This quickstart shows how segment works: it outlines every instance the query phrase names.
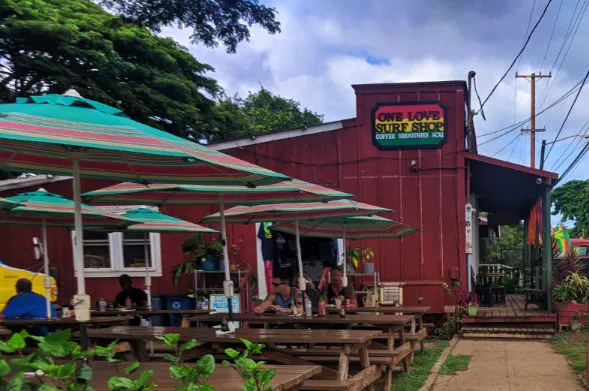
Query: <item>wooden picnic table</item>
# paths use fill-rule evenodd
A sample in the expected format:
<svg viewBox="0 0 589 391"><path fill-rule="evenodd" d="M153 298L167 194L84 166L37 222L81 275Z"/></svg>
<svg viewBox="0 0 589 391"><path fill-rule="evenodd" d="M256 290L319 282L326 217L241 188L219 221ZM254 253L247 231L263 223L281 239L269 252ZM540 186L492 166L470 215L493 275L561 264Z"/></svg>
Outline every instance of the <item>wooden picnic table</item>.
<svg viewBox="0 0 589 391"><path fill-rule="evenodd" d="M359 307L346 309L347 314L353 314L376 313L387 315L404 314L414 315L415 319L411 323L411 333L415 333L419 331L423 328L423 315L427 313L431 308L430 306L402 306L398 307L390 306L382 306L378 307ZM332 307L327 308L328 313L332 313L336 314L339 313L339 309Z"/></svg>
<svg viewBox="0 0 589 391"><path fill-rule="evenodd" d="M88 322L79 322L73 317L62 317L47 319L0 319L0 326L12 327L33 326L67 326L84 324L92 326L97 325L111 325L132 319L132 316L126 315L128 316L95 317L91 317Z"/></svg>
<svg viewBox="0 0 589 391"><path fill-rule="evenodd" d="M352 325L357 324L381 329L385 332L383 338L386 338L387 342L382 355L382 361L389 359L385 387L392 385L393 365L402 362L405 371L409 369L409 364L413 359L413 351L416 343L420 343L426 336L425 330L411 334L415 337L407 342L405 328L415 324L416 317L420 317L423 315L381 315L359 314L347 314L343 317L331 314L324 317L300 315L239 313L232 316L232 320L246 322L250 324L263 324L266 329L273 323L292 324L308 324L319 328L323 325L343 324ZM207 323L219 323L226 314L197 315L190 320ZM324 356L324 351L310 350L304 354L317 354ZM325 330L330 332L336 330Z"/></svg>
<svg viewBox="0 0 589 391"><path fill-rule="evenodd" d="M381 331L375 330L304 330L282 329L238 329L232 333L218 335L214 329L205 328L157 327L118 326L109 328L88 330L88 336L92 341L118 339L128 341L140 359L146 359L145 342L154 340L159 336L170 333L178 333L182 342L197 338L199 344L194 350L202 353L211 352L223 352L226 346L242 347L241 337L257 344L262 342L266 346L260 359L269 360L288 365L313 365L311 361L298 358L301 353L299 349L290 350L286 345L339 346L335 360L339 363L337 372L324 367L326 374L332 373L338 381L346 381L350 379L349 368L352 356L359 355L362 369L360 373L354 375L353 382L359 383L361 379L365 387L374 382L380 375L380 368L375 365L371 365L367 347L372 343L372 339L381 336Z"/></svg>
<svg viewBox="0 0 589 391"><path fill-rule="evenodd" d="M263 368L275 368L276 374L270 383L271 390L282 391L298 390L300 386L304 381L321 372L321 367L314 365L301 366L285 365L267 365ZM215 369L211 376L206 380L206 384L213 386L215 390L230 391L242 391L244 381L234 369L223 365L217 364ZM169 370L170 364L161 362L152 362L148 363L141 363L140 367L134 374L128 377L136 379L143 370L153 370L154 374L151 380L157 385L156 390L167 391L173 391L174 387L180 385L177 381L171 378L169 374ZM117 373L113 364L100 361L94 361L90 363L93 373L93 379L89 384L97 391L109 391L107 383L108 379L113 376L126 376L121 369Z"/></svg>
<svg viewBox="0 0 589 391"><path fill-rule="evenodd" d="M169 315L180 315L193 316L197 315L210 314L209 310L197 309L175 310L123 310L114 309L110 310L102 311L96 310L92 310L91 315L95 317L111 316L130 315L141 316L148 317L146 316Z"/></svg>
<svg viewBox="0 0 589 391"><path fill-rule="evenodd" d="M109 316L117 316L126 315L141 316L147 318L153 316L170 315L182 317L181 323L181 327L188 327L190 324L189 317L197 315L210 314L209 310L198 309L162 310L136 310L114 309L110 309L105 311L93 310L91 311L91 315L96 317Z"/></svg>

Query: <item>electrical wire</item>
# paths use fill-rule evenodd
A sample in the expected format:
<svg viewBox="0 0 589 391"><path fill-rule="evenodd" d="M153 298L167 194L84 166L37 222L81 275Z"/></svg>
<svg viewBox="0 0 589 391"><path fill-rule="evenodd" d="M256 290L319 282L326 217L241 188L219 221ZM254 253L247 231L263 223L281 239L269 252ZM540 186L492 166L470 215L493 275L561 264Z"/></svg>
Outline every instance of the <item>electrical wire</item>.
<svg viewBox="0 0 589 391"><path fill-rule="evenodd" d="M505 144L502 148L495 152L491 157L494 157L501 153L504 150L511 145L516 141L518 140L521 135L522 134L519 134L509 142Z"/></svg>
<svg viewBox="0 0 589 391"><path fill-rule="evenodd" d="M565 125L572 111L585 84L589 75L589 68L586 73L580 88L579 89L561 125L554 140L557 140ZM546 155L545 159L547 159L555 144L551 144L550 148Z"/></svg>
<svg viewBox="0 0 589 391"><path fill-rule="evenodd" d="M561 0L555 19L555 20L549 39L542 62L540 69L541 70L542 70L552 41L555 30L559 17L560 13L564 0Z"/></svg>
<svg viewBox="0 0 589 391"><path fill-rule="evenodd" d="M574 144L573 150L570 152L572 153L577 150L578 146L582 143L583 138L582 137L575 141L575 140L568 144L564 151L560 155L552 166L552 169L556 168L562 162L563 164L570 155L571 154L567 154L570 148ZM589 121L588 119L581 128L580 134L585 137L589 131Z"/></svg>
<svg viewBox="0 0 589 391"><path fill-rule="evenodd" d="M589 4L589 0L585 0L584 4L581 7L581 12L576 12L581 0L578 0L572 14L564 37L559 50L550 69L551 74L559 60L562 52L570 38L569 44L561 61L552 78L546 84L543 93L544 97L540 108L545 104L546 100L550 93L555 82L555 80L563 66L573 41L576 36L582 20Z"/></svg>
<svg viewBox="0 0 589 391"><path fill-rule="evenodd" d="M560 97L555 101L548 106L538 112L536 115L537 116L545 112L565 100L575 92L582 84L584 80L581 80L578 82ZM493 135L509 129L508 133L517 129L529 122L531 119L531 117L525 119L511 125L489 132L478 135L477 138L481 138Z"/></svg>
<svg viewBox="0 0 589 391"><path fill-rule="evenodd" d="M536 0L534 0L533 3L529 18L528 23L524 37L525 37L527 37L531 23L532 19L536 4ZM518 72L521 60L521 56L518 60L516 68L516 72ZM525 42L525 38L524 38L524 42Z"/></svg>
<svg viewBox="0 0 589 391"><path fill-rule="evenodd" d="M579 153L567 168L560 176L557 182L561 182L567 174L569 174L582 159L589 149L589 142L587 142Z"/></svg>
<svg viewBox="0 0 589 391"><path fill-rule="evenodd" d="M541 15L529 34L523 46L501 78L499 80L492 89L489 94L483 102L477 112L481 111L486 103L490 98L501 83L518 60L526 48L538 26L542 20L547 11L550 4L551 4L552 0L548 0L548 1Z"/></svg>

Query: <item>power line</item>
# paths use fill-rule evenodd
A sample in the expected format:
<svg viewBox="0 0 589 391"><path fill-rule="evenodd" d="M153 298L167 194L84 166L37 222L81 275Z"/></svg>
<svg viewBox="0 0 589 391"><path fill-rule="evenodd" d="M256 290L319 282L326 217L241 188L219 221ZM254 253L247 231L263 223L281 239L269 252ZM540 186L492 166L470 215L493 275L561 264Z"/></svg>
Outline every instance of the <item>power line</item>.
<svg viewBox="0 0 589 391"><path fill-rule="evenodd" d="M583 82L583 80L578 82L560 97L555 101L537 113L536 117L537 116L547 111L553 107L567 99L571 95L576 91ZM508 130L509 131L505 133L510 133L530 121L531 118L526 118L526 119L505 127L489 132L478 135L477 137L481 138L493 135L499 133L503 131Z"/></svg>
<svg viewBox="0 0 589 391"><path fill-rule="evenodd" d="M529 18L528 23L524 37L527 37L531 23L532 19L536 4L536 0L534 0L530 14ZM516 68L516 73L519 69L519 67L521 60L521 56L518 60Z"/></svg>
<svg viewBox="0 0 589 391"><path fill-rule="evenodd" d="M500 149L491 156L492 157L494 157L501 153L504 150L511 145L520 138L522 134L521 133L518 135L509 142L507 143Z"/></svg>
<svg viewBox="0 0 589 391"><path fill-rule="evenodd" d="M571 163L559 178L558 182L562 181L567 174L573 170L576 165L580 162L589 149L589 142L587 142L575 159Z"/></svg>
<svg viewBox="0 0 589 391"><path fill-rule="evenodd" d="M589 69L588 69L583 80L581 85L568 111L566 116L563 121L557 134L554 140L557 140L572 111L585 84L589 75ZM550 154L550 153L554 146L554 144L555 143L551 144L550 148L547 153L545 159L547 159Z"/></svg>
<svg viewBox="0 0 589 391"><path fill-rule="evenodd" d="M546 13L548 8L552 1L553 0L548 0L548 1L541 15L529 34L523 46L508 68L503 75L495 85L490 92L486 99L482 103L478 111L479 113L483 108L483 107L489 99L493 94L500 84L502 82L518 60L526 48L534 33Z"/></svg>
<svg viewBox="0 0 589 391"><path fill-rule="evenodd" d="M572 14L559 50L550 69L550 73L559 61L562 51L565 47L570 36L570 42L560 63L554 74L553 80L547 83L543 93L544 97L541 107L545 104L546 100L550 93L554 84L554 79L556 78L563 66L573 41L576 36L578 30L582 19L587 9L587 5L589 4L589 0L585 0L584 4L581 7L582 12L576 13L576 12L581 0L578 0Z"/></svg>
<svg viewBox="0 0 589 391"><path fill-rule="evenodd" d="M547 57L547 56L555 30L559 17L559 16L564 0L561 0L556 16L555 20L549 39L544 56L542 62L540 69L542 70L544 64Z"/></svg>
<svg viewBox="0 0 589 391"><path fill-rule="evenodd" d="M571 151L571 152L575 151L581 142L582 142L583 138L579 138L581 139L576 140L576 144L574 139L569 143L568 144L566 148L557 159L553 165L552 164L552 169L555 169L561 161L561 158L563 163L564 163L569 155L567 155L567 153L572 145L574 144L573 151ZM589 130L589 121L588 119L582 127L581 126L581 131L583 135L586 135Z"/></svg>

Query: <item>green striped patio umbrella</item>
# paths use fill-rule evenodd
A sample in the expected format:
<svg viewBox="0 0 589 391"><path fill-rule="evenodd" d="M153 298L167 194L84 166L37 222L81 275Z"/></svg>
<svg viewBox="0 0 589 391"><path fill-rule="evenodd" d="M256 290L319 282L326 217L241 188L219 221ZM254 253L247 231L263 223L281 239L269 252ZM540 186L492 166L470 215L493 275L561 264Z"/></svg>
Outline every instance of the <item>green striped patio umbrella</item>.
<svg viewBox="0 0 589 391"><path fill-rule="evenodd" d="M43 189L37 191L21 193L15 196L8 197L4 200L17 205L8 211L0 211L0 224L35 225L41 225L42 231L42 238L46 296L47 300L47 317L51 318L50 302L49 260L47 246L47 226L58 227L73 227L75 217L75 207L74 202L57 194L51 193ZM102 227L120 228L132 224L129 220L115 214L104 212L97 208L82 204L81 211L87 221L84 228L88 229L95 226ZM78 269L78 275L82 271Z"/></svg>
<svg viewBox="0 0 589 391"><path fill-rule="evenodd" d="M147 208L136 208L125 212L121 216L136 223L126 227L126 231L142 232L146 233L144 239L146 239L149 232L169 233L174 232L201 233L219 233L218 231L196 224L167 215L155 210ZM145 282L148 298L148 306L151 310L151 278L149 274L149 251L147 247L147 240L144 240L145 246L144 251L147 258L145 264L145 269L146 273Z"/></svg>
<svg viewBox="0 0 589 391"><path fill-rule="evenodd" d="M295 202L315 202L351 198L351 194L345 193L329 188L294 179L292 181L256 187L238 186L159 184L144 185L131 183L123 183L108 187L84 194L85 199L93 202L108 203L141 204L148 204L161 206L170 205L219 204L219 212L223 245L225 277L226 284L231 284L228 251L226 242L225 205L230 204L234 205L239 204L255 205L272 203ZM226 295L232 295L232 290L229 286L226 290Z"/></svg>
<svg viewBox="0 0 589 391"><path fill-rule="evenodd" d="M299 290L305 291L305 284L303 276L303 269L300 245L300 237L299 222L305 220L313 219L358 216L378 214L390 212L393 210L350 200L335 200L337 201L308 203L291 203L249 206L236 206L225 211L225 217L227 222L248 224L254 222L265 222L270 221L277 222L294 221L296 241L298 267L299 271ZM205 217L205 220L219 220L221 214L217 213ZM343 282L347 284L346 277Z"/></svg>
<svg viewBox="0 0 589 391"><path fill-rule="evenodd" d="M129 119L121 110L84 98L74 92L69 95L59 95L51 94L17 99L17 103L0 105L0 169L51 174L63 174L72 173L74 185L74 199L76 206L75 228L77 240L74 247L74 259L80 270L83 264L82 217L80 211L81 199L80 176L144 183L161 182L173 183L242 184L253 186L276 183L290 178L213 150ZM79 320L89 317L89 298L86 294L83 273L78 273L78 307L85 311L76 311Z"/></svg>
<svg viewBox="0 0 589 391"><path fill-rule="evenodd" d="M19 205L18 204L18 203L13 202L5 198L0 198L0 210L9 210Z"/></svg>
<svg viewBox="0 0 589 391"><path fill-rule="evenodd" d="M300 235L304 237L315 237L328 238L343 237L354 240L384 238L400 238L417 231L416 229L399 222L379 216L358 216L354 217L328 218L322 219L300 220L299 225ZM273 225L273 229L288 233L295 234L296 229L293 223L289 222L284 222Z"/></svg>
<svg viewBox="0 0 589 391"><path fill-rule="evenodd" d="M320 237L329 238L342 237L344 244L343 252L344 274L344 286L347 286L347 261L346 248L345 243L346 239L398 238L408 235L418 231L414 228L396 221L378 216L368 216L346 217L342 217L306 220L299 222L300 235L308 237ZM296 234L297 228L295 225L289 222L284 222L273 226L273 230Z"/></svg>

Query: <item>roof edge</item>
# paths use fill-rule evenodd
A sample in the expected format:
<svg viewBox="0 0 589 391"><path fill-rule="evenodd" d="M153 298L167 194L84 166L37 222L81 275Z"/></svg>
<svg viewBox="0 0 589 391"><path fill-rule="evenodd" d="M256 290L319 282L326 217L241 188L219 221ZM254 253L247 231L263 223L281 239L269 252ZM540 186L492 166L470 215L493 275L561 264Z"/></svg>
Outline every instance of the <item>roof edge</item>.
<svg viewBox="0 0 589 391"><path fill-rule="evenodd" d="M318 125L287 130L279 130L255 136L246 137L238 139L223 141L206 145L209 148L219 151L259 144L274 141L298 137L301 136L322 133L342 129L344 126L344 122L351 120L349 119L340 120L324 123Z"/></svg>
<svg viewBox="0 0 589 391"><path fill-rule="evenodd" d="M519 171L524 173L554 180L558 180L558 174L552 172L529 167L494 158L483 155L478 154L471 152L462 152L462 154L466 159L475 160L481 162L495 165L514 170Z"/></svg>
<svg viewBox="0 0 589 391"><path fill-rule="evenodd" d="M462 80L440 80L436 81L410 82L379 83L352 84L352 88L357 89L369 88L382 87L384 88L389 87L401 87L424 86L444 86L459 85L466 89L467 85L466 81Z"/></svg>

